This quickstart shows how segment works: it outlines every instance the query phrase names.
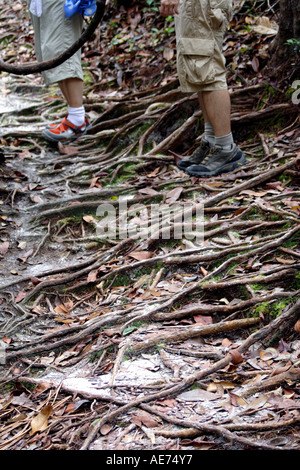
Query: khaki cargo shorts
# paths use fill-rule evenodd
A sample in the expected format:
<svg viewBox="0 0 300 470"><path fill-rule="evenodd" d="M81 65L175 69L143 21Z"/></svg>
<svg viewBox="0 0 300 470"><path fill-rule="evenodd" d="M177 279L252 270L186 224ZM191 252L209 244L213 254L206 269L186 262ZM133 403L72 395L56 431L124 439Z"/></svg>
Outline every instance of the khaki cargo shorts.
<svg viewBox="0 0 300 470"><path fill-rule="evenodd" d="M213 90L227 89L225 59L222 51L224 36L230 20L232 12L232 0L181 0L179 7L179 14L175 16L176 37L177 51L177 68L182 92L214 91Z"/></svg>
<svg viewBox="0 0 300 470"><path fill-rule="evenodd" d="M35 49L38 62L49 60L61 54L76 42L82 34L83 22L81 15L77 14L68 19L65 14L64 9L65 0L43 0L42 5L43 11L41 17L31 16L35 34ZM46 84L49 85L68 78L78 78L83 79L83 74L81 64L81 52L80 50L68 60L56 68L43 72L43 76ZM27 0L29 7L31 0Z"/></svg>

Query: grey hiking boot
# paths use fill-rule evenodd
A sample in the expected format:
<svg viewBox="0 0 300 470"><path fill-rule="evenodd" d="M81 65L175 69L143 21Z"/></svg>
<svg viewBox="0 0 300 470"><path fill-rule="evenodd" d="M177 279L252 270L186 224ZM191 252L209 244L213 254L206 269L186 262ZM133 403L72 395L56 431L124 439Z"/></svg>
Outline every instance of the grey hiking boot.
<svg viewBox="0 0 300 470"><path fill-rule="evenodd" d="M201 165L193 165L188 167L186 171L190 176L201 177L206 177L215 176L223 173L230 172L241 166L246 164L246 158L244 154L239 147L235 144L233 144L232 148L229 152L225 151L218 147L212 147L210 151L203 160Z"/></svg>
<svg viewBox="0 0 300 470"><path fill-rule="evenodd" d="M209 143L206 140L202 139L199 147L195 150L191 156L192 157L185 158L181 160L177 163L178 168L182 170L187 170L185 169L192 165L196 165L200 164L207 154L211 148Z"/></svg>

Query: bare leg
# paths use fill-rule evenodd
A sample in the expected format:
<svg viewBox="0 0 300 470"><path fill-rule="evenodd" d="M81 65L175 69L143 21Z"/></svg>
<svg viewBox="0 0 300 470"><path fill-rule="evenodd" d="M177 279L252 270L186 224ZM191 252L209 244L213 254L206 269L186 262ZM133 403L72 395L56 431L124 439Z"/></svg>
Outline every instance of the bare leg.
<svg viewBox="0 0 300 470"><path fill-rule="evenodd" d="M209 122L208 114L206 110L205 104L203 99L203 95L202 92L199 92L198 95L198 99L202 113L203 117L205 123Z"/></svg>
<svg viewBox="0 0 300 470"><path fill-rule="evenodd" d="M204 91L198 94L200 106L202 111L205 122L210 122L214 129L216 137L224 136L231 132L231 121L230 123L231 105L230 98L228 90L218 90L214 91Z"/></svg>
<svg viewBox="0 0 300 470"><path fill-rule="evenodd" d="M69 106L75 108L80 108L83 104L83 87L84 85L82 80L77 78L69 78L59 82L58 84Z"/></svg>

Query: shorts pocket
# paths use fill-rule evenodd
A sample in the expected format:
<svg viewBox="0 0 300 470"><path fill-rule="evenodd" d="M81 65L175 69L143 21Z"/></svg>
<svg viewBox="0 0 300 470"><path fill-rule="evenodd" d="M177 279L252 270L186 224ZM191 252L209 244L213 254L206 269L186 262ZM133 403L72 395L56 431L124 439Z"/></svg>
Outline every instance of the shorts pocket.
<svg viewBox="0 0 300 470"><path fill-rule="evenodd" d="M209 0L210 5L212 9L219 9L227 11L231 11L232 9L232 0Z"/></svg>
<svg viewBox="0 0 300 470"><path fill-rule="evenodd" d="M201 85L213 82L215 78L215 69L213 57L215 44L214 40L191 38L180 38L177 43L178 57L178 64L179 78L188 83L194 85Z"/></svg>
<svg viewBox="0 0 300 470"><path fill-rule="evenodd" d="M218 30L221 29L224 31L226 30L230 21L232 14L232 0L209 0L210 12L211 19L213 28Z"/></svg>

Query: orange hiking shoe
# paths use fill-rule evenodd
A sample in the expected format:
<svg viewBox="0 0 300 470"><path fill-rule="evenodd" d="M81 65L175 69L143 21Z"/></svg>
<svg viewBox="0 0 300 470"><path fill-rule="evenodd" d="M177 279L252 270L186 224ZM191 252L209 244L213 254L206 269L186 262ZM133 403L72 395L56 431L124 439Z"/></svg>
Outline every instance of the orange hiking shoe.
<svg viewBox="0 0 300 470"><path fill-rule="evenodd" d="M65 117L62 122L58 125L54 124L47 126L42 133L42 136L47 140L51 142L70 142L81 136L85 134L89 125L89 121L86 116L85 123L81 126L76 126L72 123Z"/></svg>

